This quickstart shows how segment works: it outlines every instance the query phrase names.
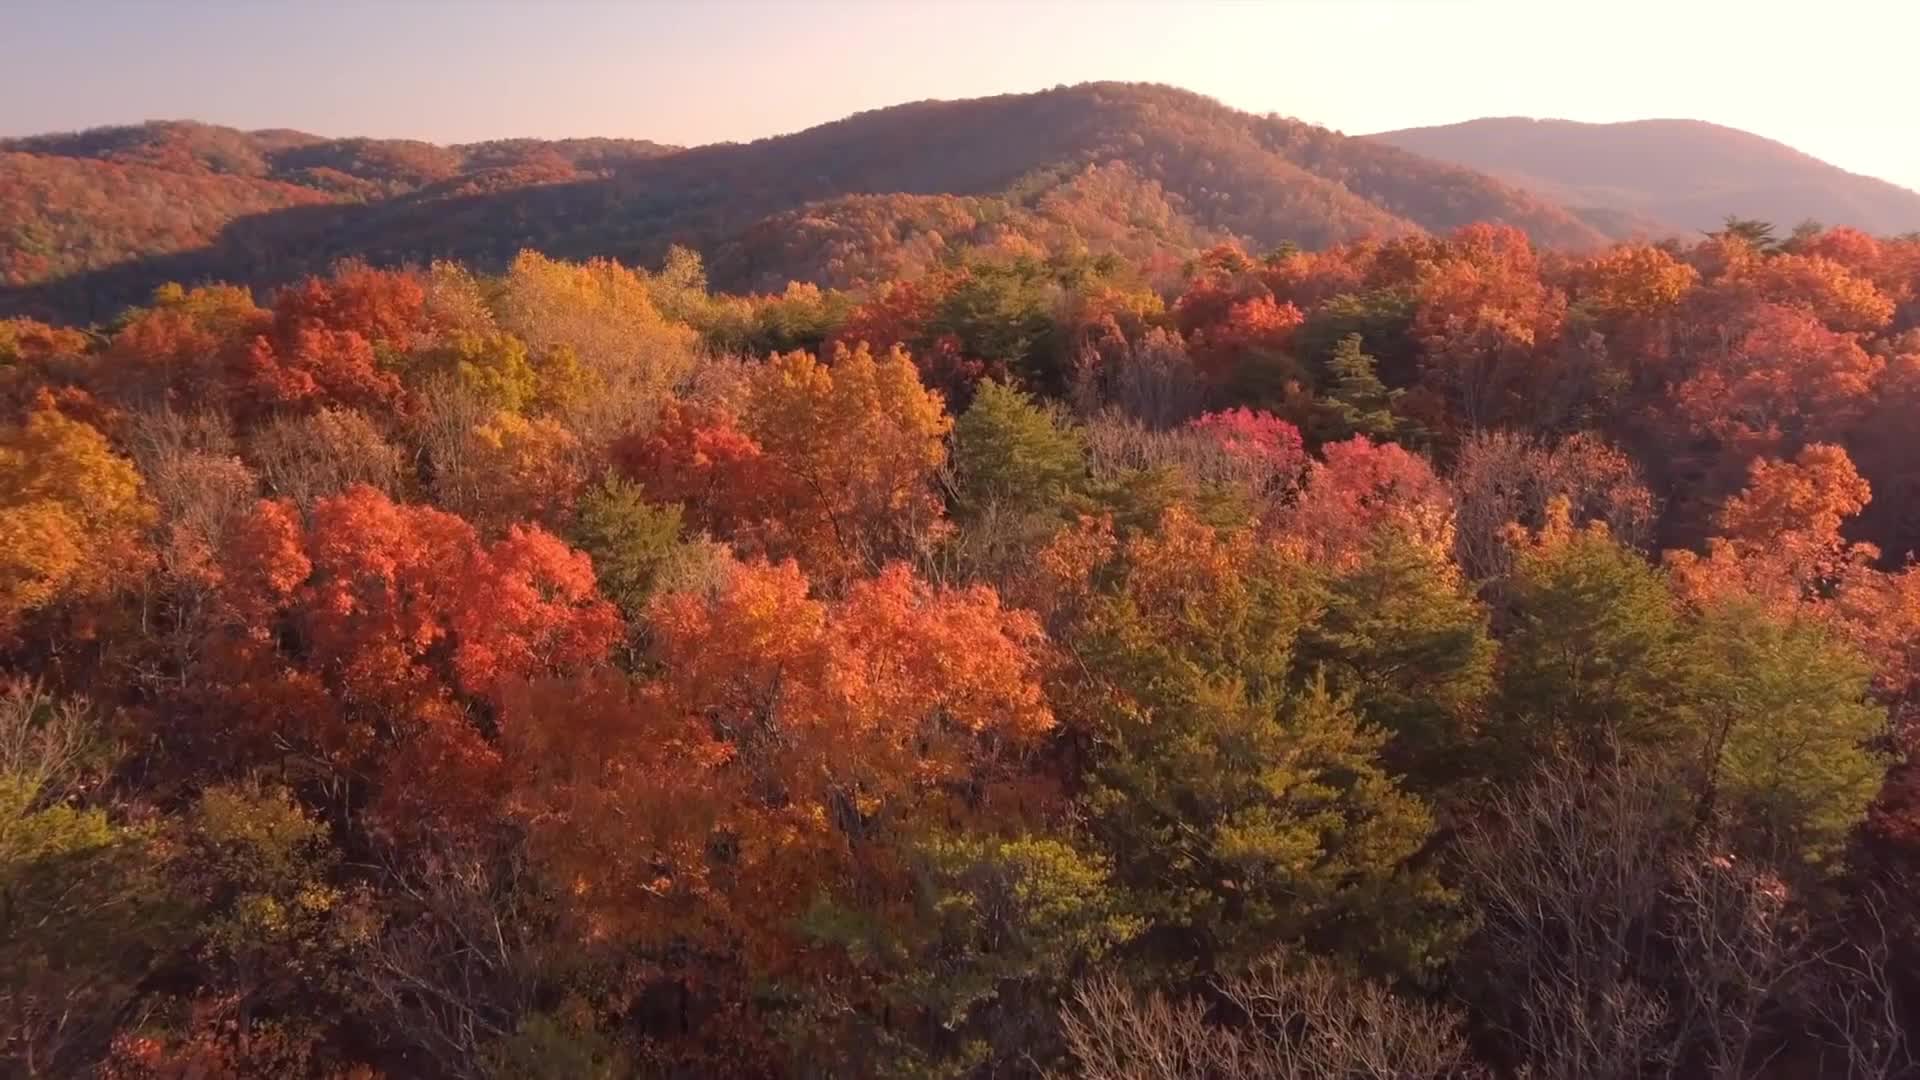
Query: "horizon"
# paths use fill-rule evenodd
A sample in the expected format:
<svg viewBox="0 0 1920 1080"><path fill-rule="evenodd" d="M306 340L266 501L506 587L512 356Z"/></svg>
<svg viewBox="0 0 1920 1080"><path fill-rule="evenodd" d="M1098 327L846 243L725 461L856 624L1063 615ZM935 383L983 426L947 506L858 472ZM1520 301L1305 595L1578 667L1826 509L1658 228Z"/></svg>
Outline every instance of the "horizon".
<svg viewBox="0 0 1920 1080"><path fill-rule="evenodd" d="M1796 27L1797 78L1780 78L1769 15L1791 16L1799 5L1713 1L1675 9L1644 0L1609 6L1607 21L1589 23L1582 7L1543 12L1514 0L1305 0L1267 5L1124 3L1125 13L1088 20L1085 5L923 2L892 5L727 3L704 7L614 5L583 0L532 9L485 0L386 7L365 2L237 4L206 0L171 5L164 22L131 0L25 1L7 9L18 23L11 93L0 94L0 138L184 119L245 130L291 129L332 138L405 138L446 145L516 138L631 138L687 147L779 137L862 112L923 100L960 100L1098 81L1162 83L1250 112L1280 114L1353 135L1516 117L1604 124L1656 119L1690 119L1763 136L1845 170L1920 191L1920 144L1904 111L1899 43L1920 34L1920 10L1849 0L1832 3L1818 26ZM82 64L96 74L56 96L24 90L65 80ZM1572 34L1584 43L1577 55L1562 55Z"/></svg>

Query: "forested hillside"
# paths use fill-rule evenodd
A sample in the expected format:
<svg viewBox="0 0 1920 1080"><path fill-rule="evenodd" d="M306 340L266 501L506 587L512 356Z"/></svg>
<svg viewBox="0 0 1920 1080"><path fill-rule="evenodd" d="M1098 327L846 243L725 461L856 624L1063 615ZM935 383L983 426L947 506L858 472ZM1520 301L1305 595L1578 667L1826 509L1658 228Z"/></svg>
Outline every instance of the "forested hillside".
<svg viewBox="0 0 1920 1080"><path fill-rule="evenodd" d="M1638 227L1649 237L1672 231L1702 232L1717 228L1727 216L1768 220L1791 226L1808 221L1890 235L1920 231L1920 193L1871 177L1853 174L1772 140L1724 126L1689 120L1650 120L1605 124L1519 118L1487 118L1451 125L1386 132L1368 138L1436 159L1483 171L1555 201L1613 235L1632 235L1618 229Z"/></svg>
<svg viewBox="0 0 1920 1080"><path fill-rule="evenodd" d="M539 254L392 270L349 261L275 290L171 284L92 326L0 320L0 1055L9 1075L115 1077L1644 1077L1907 1077L1920 1000L1920 789L1913 736L1920 680L1920 241L1742 223L1691 245L1545 249L1512 224L1339 241L1391 221L1437 223L1500 191L1462 173L1458 200L1392 194L1400 156L1153 91L1103 88L862 116L788 141L678 153L539 188L620 213L636 249L690 221L736 279L758 281L783 259L844 265L855 287L716 292L697 254L677 247L643 269ZM1145 215L1100 256L986 248L952 259L928 239L1020 220L1090 236L1131 198ZM1230 242L1169 262L1174 247L1310 220L1330 247L1255 255ZM365 220L441 222L416 169ZM1049 146L1006 146L983 109L1043 111ZM647 177L719 175L731 189L643 203ZM248 163L243 145L204 175L315 190ZM611 219L558 212L538 230L582 246ZM936 174L1029 195L912 195ZM1111 135L1125 160L1071 157ZM1018 170L1070 158L1062 184ZM512 240L501 222L464 252Z"/></svg>
<svg viewBox="0 0 1920 1080"><path fill-rule="evenodd" d="M707 254L717 283L736 290L777 290L793 279L846 288L920 273L961 252L982 247L1008 254L1113 254L1173 268L1206 244L1232 238L1255 250L1450 229L1481 219L1515 225L1543 244L1597 246L1604 234L1557 207L1477 173L1284 118L1250 116L1188 92L1148 85L1090 84L1039 93L893 106L779 138L674 152L654 144L600 140L495 143L453 147L167 124L0 142L0 309L45 317L106 318L166 280L283 284L351 255L390 265L452 257L497 272L523 247L560 257L657 262L675 242Z"/></svg>

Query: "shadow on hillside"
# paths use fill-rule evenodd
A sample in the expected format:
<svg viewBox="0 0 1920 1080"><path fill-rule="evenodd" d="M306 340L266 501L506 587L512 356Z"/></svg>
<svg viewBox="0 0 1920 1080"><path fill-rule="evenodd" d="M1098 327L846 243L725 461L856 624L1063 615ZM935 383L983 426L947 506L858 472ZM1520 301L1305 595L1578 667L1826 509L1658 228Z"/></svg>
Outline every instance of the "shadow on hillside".
<svg viewBox="0 0 1920 1080"><path fill-rule="evenodd" d="M356 255L381 266L455 259L486 267L502 266L524 247L536 247L557 255L605 254L625 259L651 257L651 247L635 230L619 228L612 212L627 202L620 190L631 186L618 179L596 179L445 198L403 198L376 203L294 206L241 217L225 225L214 244L187 251L144 257L34 285L0 288L0 315L22 315L75 323L109 321L128 306L145 302L156 286L170 281L190 285L219 281L245 283L260 291L326 270L339 259ZM643 216L647 209L643 199L630 208Z"/></svg>

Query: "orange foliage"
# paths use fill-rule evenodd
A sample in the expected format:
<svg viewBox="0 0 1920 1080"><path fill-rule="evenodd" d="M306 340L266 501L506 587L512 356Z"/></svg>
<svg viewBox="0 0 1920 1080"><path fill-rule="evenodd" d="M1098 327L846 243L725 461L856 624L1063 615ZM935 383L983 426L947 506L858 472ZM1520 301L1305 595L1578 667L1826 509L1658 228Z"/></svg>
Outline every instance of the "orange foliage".
<svg viewBox="0 0 1920 1080"><path fill-rule="evenodd" d="M353 332L371 343L388 345L401 350L411 348L428 328L425 287L417 274L401 271L380 270L357 262L343 264L328 278L309 277L297 285L282 290L273 298L276 323L287 329L321 329Z"/></svg>
<svg viewBox="0 0 1920 1080"><path fill-rule="evenodd" d="M1616 247L1577 263L1572 272L1575 300L1600 316L1615 318L1647 314L1673 308L1699 283L1699 273L1664 250L1649 245L1637 244Z"/></svg>
<svg viewBox="0 0 1920 1080"><path fill-rule="evenodd" d="M670 403L659 427L645 437L628 437L615 447L615 460L656 499L685 502L698 521L746 552L798 559L811 574L838 581L913 550L944 527L941 507L931 483L945 458L944 438L951 424L939 397L923 388L911 361L897 349L877 359L864 345L850 352L841 347L830 366L801 351L774 357L750 374L740 418L712 408Z"/></svg>
<svg viewBox="0 0 1920 1080"><path fill-rule="evenodd" d="M1880 292L1871 280L1857 275L1838 262L1819 255L1783 254L1740 264L1718 284L1747 290L1765 302L1807 310L1836 332L1869 332L1885 327L1894 314L1894 301Z"/></svg>
<svg viewBox="0 0 1920 1080"><path fill-rule="evenodd" d="M1420 280L1413 332L1427 350L1421 375L1427 389L1449 403L1448 417L1469 429L1530 420L1528 405L1546 368L1539 361L1556 340L1567 308L1565 297L1542 281L1536 261L1524 234L1513 228L1475 225L1459 231L1450 243L1452 257L1427 271Z"/></svg>
<svg viewBox="0 0 1920 1080"><path fill-rule="evenodd" d="M482 812L497 763L492 749L465 716L460 694L484 704L509 681L580 670L601 661L624 630L613 607L596 594L590 561L538 528L514 526L502 541L485 548L467 522L440 510L398 505L376 489L359 486L316 503L304 528L287 502L263 502L234 531L223 560L225 621L212 648L206 677L238 715L269 728L240 731L258 742L293 741L338 768L365 768L409 783L388 785L388 817L397 821L422 812L457 817ZM282 655L273 627L295 626L303 647L297 655Z"/></svg>
<svg viewBox="0 0 1920 1080"><path fill-rule="evenodd" d="M1840 434L1866 408L1884 361L1866 352L1852 336L1832 331L1805 312L1765 303L1749 310L1731 325L1713 332L1714 341L1697 356L1695 370L1672 390L1672 406L1693 432L1711 437L1742 458Z"/></svg>
<svg viewBox="0 0 1920 1080"><path fill-rule="evenodd" d="M789 921L823 890L871 875L893 876L886 839L975 810L963 790L999 779L1011 755L1046 733L1054 723L1039 686L1040 629L1032 616L1003 608L992 590L931 588L899 565L853 585L837 603L813 599L797 565L735 563L715 592L669 594L656 600L650 622L661 678L642 687L599 679L549 693L538 688L509 698L504 721L508 745L524 779L515 801L574 898L606 928L652 940L701 922L709 933L744 942L762 962L775 962L791 948Z"/></svg>

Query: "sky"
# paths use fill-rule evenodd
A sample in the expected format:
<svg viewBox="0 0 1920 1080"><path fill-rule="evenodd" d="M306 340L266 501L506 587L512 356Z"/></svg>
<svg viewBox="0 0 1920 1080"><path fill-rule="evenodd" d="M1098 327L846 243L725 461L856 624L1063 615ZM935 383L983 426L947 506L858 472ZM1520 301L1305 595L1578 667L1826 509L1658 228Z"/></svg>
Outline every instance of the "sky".
<svg viewBox="0 0 1920 1080"><path fill-rule="evenodd" d="M1103 79L1172 83L1249 111L1290 115L1352 134L1516 114L1590 121L1680 117L1713 121L1776 139L1842 167L1920 189L1920 87L1912 60L1920 34L1920 0L1189 0L1185 2L1061 0L716 0L648 3L584 0L0 0L0 39L9 43L0 73L0 134L16 135L164 118L450 143L503 137L624 136L681 144L762 138L903 101L980 96Z"/></svg>

